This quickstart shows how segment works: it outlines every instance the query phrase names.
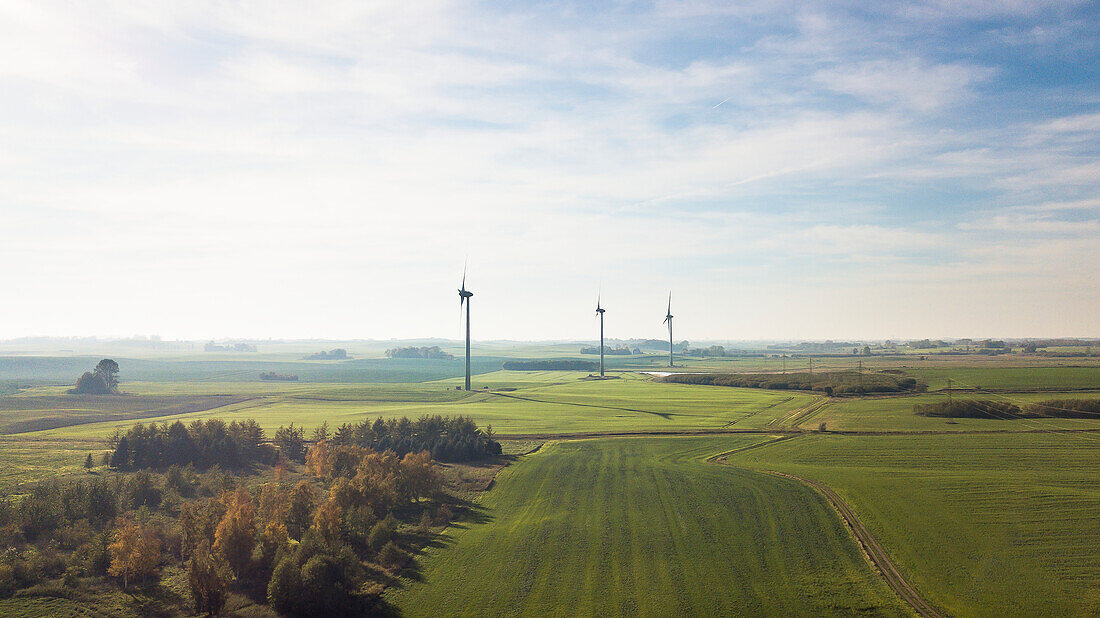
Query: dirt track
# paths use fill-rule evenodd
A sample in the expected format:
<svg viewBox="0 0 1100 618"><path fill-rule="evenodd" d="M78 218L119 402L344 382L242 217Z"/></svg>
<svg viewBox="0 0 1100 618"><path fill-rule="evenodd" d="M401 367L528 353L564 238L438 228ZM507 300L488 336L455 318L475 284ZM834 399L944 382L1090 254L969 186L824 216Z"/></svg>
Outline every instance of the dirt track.
<svg viewBox="0 0 1100 618"><path fill-rule="evenodd" d="M940 618L944 616L923 599L911 584L906 581L893 564L886 553L840 496L825 485L793 475L771 471L766 472L797 481L819 492L832 504L853 532L867 555L886 580L889 586L921 616L932 618Z"/></svg>

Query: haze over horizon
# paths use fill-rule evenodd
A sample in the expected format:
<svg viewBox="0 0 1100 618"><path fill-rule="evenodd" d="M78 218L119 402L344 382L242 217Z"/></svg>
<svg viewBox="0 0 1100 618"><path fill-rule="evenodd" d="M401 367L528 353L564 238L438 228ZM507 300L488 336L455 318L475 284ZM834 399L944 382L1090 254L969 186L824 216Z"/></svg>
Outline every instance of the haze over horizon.
<svg viewBox="0 0 1100 618"><path fill-rule="evenodd" d="M166 339L257 338L460 338L456 289L468 254L474 340L593 340L596 293L602 289L609 338L662 337L666 294L672 288L677 340L905 339L931 337L1096 337L1100 298L1100 7L1096 3L1015 1L902 3L660 2L593 7L588 4L410 3L173 3L151 7L122 3L7 2L0 9L0 221L8 294L0 309L0 339L55 334L118 336L156 332Z"/></svg>

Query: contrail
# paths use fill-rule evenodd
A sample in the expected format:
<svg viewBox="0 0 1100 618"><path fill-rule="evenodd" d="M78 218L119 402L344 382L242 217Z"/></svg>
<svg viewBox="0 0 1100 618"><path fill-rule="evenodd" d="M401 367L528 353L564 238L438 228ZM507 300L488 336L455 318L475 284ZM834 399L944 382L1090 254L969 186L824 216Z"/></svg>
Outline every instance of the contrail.
<svg viewBox="0 0 1100 618"><path fill-rule="evenodd" d="M732 99L732 95L729 97L717 104L712 107L712 109L715 109L725 103Z"/></svg>

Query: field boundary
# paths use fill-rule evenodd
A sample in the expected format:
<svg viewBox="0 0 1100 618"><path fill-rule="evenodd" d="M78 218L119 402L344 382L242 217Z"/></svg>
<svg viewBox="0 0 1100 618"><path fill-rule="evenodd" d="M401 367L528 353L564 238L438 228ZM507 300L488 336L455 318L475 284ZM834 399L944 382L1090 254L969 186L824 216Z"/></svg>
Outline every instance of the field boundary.
<svg viewBox="0 0 1100 618"><path fill-rule="evenodd" d="M769 474L794 480L816 491L829 501L855 536L872 565L876 568L893 590L921 616L929 618L944 618L944 614L934 609L900 573L887 554L847 504L835 491L821 483L786 473L768 470L761 470Z"/></svg>

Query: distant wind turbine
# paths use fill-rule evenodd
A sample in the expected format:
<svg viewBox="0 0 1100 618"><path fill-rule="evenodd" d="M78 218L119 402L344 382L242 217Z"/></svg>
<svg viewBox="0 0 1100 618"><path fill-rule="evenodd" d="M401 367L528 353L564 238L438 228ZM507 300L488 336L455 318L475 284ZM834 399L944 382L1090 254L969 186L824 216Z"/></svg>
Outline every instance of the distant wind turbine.
<svg viewBox="0 0 1100 618"><path fill-rule="evenodd" d="M669 367L674 367L673 356L673 316L671 313L671 292L669 293L668 308L667 313L663 322L663 323L667 323L669 334Z"/></svg>
<svg viewBox="0 0 1100 618"><path fill-rule="evenodd" d="M601 294L598 294L596 313L600 320L600 376L604 378L604 317L605 309L602 308L600 302L601 298Z"/></svg>
<svg viewBox="0 0 1100 618"><path fill-rule="evenodd" d="M466 271L466 265L464 265L463 277L461 286L458 290L460 301L460 317L464 303L466 310L466 327L465 350L465 391L471 391L471 371L470 348L470 299L474 293L465 289Z"/></svg>

